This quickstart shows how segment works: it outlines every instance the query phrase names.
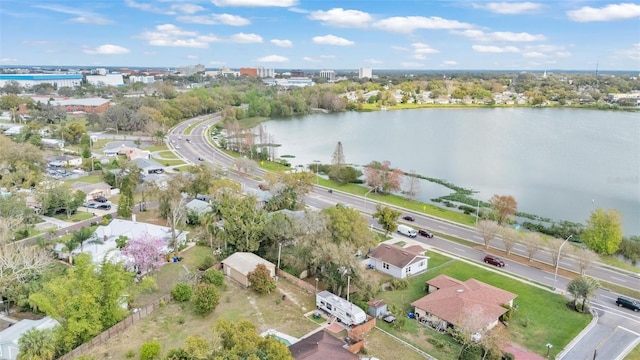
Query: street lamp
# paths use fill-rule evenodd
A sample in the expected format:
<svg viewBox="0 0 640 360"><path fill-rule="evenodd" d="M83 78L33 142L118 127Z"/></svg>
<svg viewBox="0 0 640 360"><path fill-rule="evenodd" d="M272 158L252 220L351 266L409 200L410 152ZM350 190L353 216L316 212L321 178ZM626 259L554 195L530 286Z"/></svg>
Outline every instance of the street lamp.
<svg viewBox="0 0 640 360"><path fill-rule="evenodd" d="M320 160L313 160L313 161L316 165L316 182L317 186L319 184L318 173L319 166Z"/></svg>
<svg viewBox="0 0 640 360"><path fill-rule="evenodd" d="M368 210L367 209L367 195L373 191L375 189L373 188L368 191L367 192L364 196L364 211Z"/></svg>
<svg viewBox="0 0 640 360"><path fill-rule="evenodd" d="M478 200L476 212L476 218L475 225L477 226L479 214L479 210L480 200Z"/></svg>
<svg viewBox="0 0 640 360"><path fill-rule="evenodd" d="M558 250L558 254L556 260L555 268L554 281L553 285L554 291L556 290L556 286L557 276L559 265L561 253L562 248L563 248L567 241L569 241L573 235L572 234L568 236L560 246Z"/></svg>
<svg viewBox="0 0 640 360"><path fill-rule="evenodd" d="M318 291L318 284L319 280L316 276L315 281L315 292L317 295Z"/></svg>

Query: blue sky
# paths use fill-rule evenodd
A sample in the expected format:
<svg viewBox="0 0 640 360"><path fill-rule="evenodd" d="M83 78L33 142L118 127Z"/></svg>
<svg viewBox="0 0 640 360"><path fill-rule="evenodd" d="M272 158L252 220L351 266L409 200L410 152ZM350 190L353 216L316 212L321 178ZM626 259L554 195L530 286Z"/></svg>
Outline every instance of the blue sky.
<svg viewBox="0 0 640 360"><path fill-rule="evenodd" d="M596 70L640 70L640 4L628 2L570 0L520 1L487 1L317 0L158 0L113 0L63 1L1 0L0 5L0 65L45 65L174 67L200 63L211 69L226 66L233 68L260 66L271 68L355 69L361 67L377 69L472 70Z"/></svg>

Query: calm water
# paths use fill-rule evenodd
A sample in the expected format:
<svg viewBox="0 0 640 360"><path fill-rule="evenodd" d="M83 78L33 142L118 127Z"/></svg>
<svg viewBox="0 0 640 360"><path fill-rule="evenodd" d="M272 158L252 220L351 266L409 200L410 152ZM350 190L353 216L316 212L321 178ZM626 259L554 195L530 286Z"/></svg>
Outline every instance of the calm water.
<svg viewBox="0 0 640 360"><path fill-rule="evenodd" d="M503 109L429 109L362 113L316 114L298 118L269 121L265 123L267 130L275 136L275 141L282 144L277 155L296 155L291 161L293 165L309 165L316 159L329 164L338 141L342 141L346 162L362 166L373 160L390 160L391 166L407 171L412 170L421 175L444 179L454 184L478 191L477 197L487 201L493 194L514 195L522 211L561 220L584 222L595 207L619 209L623 215L625 234L640 234L640 113L551 109L507 108ZM419 199L428 199L447 193L440 186L424 182L421 186Z"/></svg>

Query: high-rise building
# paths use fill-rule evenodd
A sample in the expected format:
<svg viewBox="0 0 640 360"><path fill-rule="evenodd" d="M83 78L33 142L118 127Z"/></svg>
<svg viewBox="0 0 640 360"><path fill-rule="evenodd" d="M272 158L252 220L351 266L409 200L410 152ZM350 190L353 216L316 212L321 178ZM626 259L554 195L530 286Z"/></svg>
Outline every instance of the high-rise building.
<svg viewBox="0 0 640 360"><path fill-rule="evenodd" d="M335 81L335 71L331 70L321 70L319 74L320 77L326 79L327 79L327 81L331 82Z"/></svg>
<svg viewBox="0 0 640 360"><path fill-rule="evenodd" d="M372 69L370 68L360 68L359 71L359 77L360 79L365 78L369 78L370 80L373 76L372 75Z"/></svg>

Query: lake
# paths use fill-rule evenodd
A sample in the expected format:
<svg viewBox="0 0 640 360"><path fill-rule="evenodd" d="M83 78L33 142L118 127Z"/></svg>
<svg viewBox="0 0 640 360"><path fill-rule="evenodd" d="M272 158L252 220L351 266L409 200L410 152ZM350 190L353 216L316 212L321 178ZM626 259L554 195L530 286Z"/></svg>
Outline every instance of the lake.
<svg viewBox="0 0 640 360"><path fill-rule="evenodd" d="M310 165L316 159L329 164L338 140L342 142L346 163L364 165L374 160L380 161L389 160L392 167L430 177L443 179L456 185L477 191L476 198L487 200L494 194L515 196L520 211L556 219L584 223L595 207L618 209L623 215L623 224L626 235L640 234L640 113L589 110L536 108L452 109L439 108L410 110L367 112L349 112L334 114L315 114L302 117L272 120L263 124L281 146L277 156L294 155L289 161L294 165ZM426 200L448 193L439 185L422 181L419 199Z"/></svg>

